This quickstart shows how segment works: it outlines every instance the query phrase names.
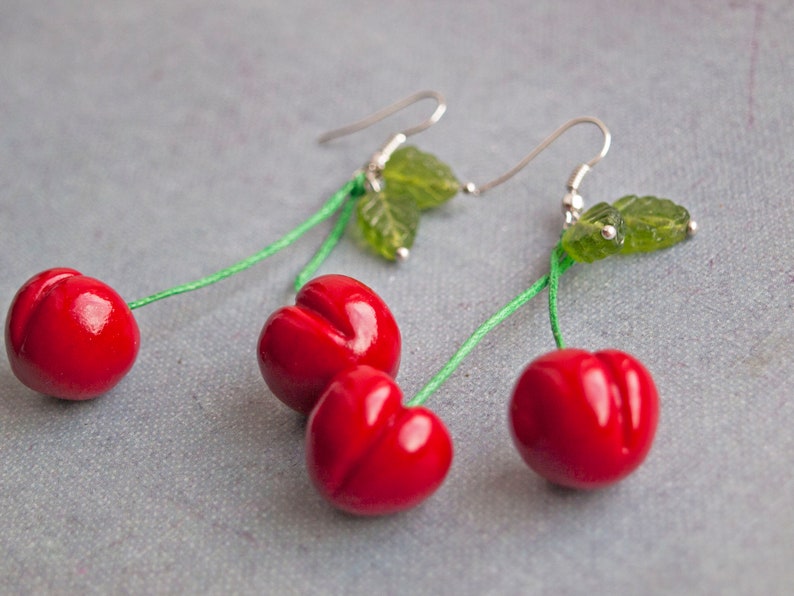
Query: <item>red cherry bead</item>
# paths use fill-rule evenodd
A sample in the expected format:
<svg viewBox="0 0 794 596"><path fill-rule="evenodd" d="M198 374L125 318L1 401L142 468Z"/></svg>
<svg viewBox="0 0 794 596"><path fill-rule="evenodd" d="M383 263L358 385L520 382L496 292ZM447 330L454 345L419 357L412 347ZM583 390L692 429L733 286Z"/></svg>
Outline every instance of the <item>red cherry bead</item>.
<svg viewBox="0 0 794 596"><path fill-rule="evenodd" d="M94 398L115 386L133 366L139 346L139 330L129 307L115 291L104 283L68 268L55 268L38 273L24 284L13 299L6 319L5 343L12 370L21 382L36 391L67 400L84 400Z"/></svg>
<svg viewBox="0 0 794 596"><path fill-rule="evenodd" d="M383 300L371 289L357 280L341 275L325 275L310 281L297 294L296 305L282 308L271 315L263 327L258 343L258 359L261 372L268 386L275 396L291 408L304 414L309 414L327 385L336 374L354 365L368 365L383 371L394 377L399 369L401 340L397 323Z"/></svg>
<svg viewBox="0 0 794 596"><path fill-rule="evenodd" d="M402 393L395 381L386 373L367 366L359 366L338 374L320 398L308 421L306 447L306 459L310 478L323 497L339 509L359 515L377 515L397 512L416 506L430 496L443 482L452 461L452 442L444 425L434 413L423 407L405 407L402 403Z"/></svg>
<svg viewBox="0 0 794 596"><path fill-rule="evenodd" d="M616 482L630 473L643 461L651 446L659 415L658 395L651 376L641 363L631 356L615 349L591 353L576 349L561 349L536 358L523 372L514 390L509 412L513 440L522 457L533 470L553 483L573 488L588 489L601 487Z"/></svg>

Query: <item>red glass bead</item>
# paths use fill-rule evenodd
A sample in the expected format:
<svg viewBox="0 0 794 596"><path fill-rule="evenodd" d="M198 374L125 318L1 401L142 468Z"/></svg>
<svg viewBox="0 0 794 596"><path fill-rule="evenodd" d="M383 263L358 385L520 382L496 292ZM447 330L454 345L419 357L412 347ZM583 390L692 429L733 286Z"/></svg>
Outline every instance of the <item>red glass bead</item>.
<svg viewBox="0 0 794 596"><path fill-rule="evenodd" d="M514 442L521 456L532 469L553 483L574 488L597 488L616 482L630 473L644 460L651 446L657 425L659 408L657 391L650 375L643 365L632 356L616 350L608 350L592 353L575 349L562 349L544 355L530 363L521 376L514 390L509 412L510 424Z"/></svg>
<svg viewBox="0 0 794 596"><path fill-rule="evenodd" d="M271 315L263 327L258 344L258 359L261 372L268 386L275 396L294 410L305 414L309 413L330 381L337 373L356 365L368 365L383 371L393 377L397 375L400 359L401 339L397 324L384 301L371 289L357 280L341 275L325 275L310 281L297 294L295 306L281 308Z"/></svg>
<svg viewBox="0 0 794 596"><path fill-rule="evenodd" d="M443 482L452 461L452 442L444 425L434 413L423 407L405 407L402 403L402 394L396 382L386 373L367 366L359 366L341 373L329 384L307 422L306 459L310 478L323 497L339 509L359 515L377 515L397 512L416 506L430 496Z"/></svg>
<svg viewBox="0 0 794 596"><path fill-rule="evenodd" d="M20 381L35 391L67 400L86 400L107 392L123 378L133 365L138 351L140 338L137 324L127 304L114 290L104 283L68 268L55 268L37 274L25 283L13 299L6 319L5 343L12 370Z"/></svg>

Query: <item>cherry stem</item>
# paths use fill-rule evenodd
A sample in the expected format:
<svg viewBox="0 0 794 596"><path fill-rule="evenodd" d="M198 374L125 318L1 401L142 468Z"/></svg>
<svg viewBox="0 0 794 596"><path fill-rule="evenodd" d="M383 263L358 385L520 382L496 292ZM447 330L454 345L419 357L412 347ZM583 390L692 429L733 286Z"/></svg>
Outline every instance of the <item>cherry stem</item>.
<svg viewBox="0 0 794 596"><path fill-rule="evenodd" d="M405 404L410 407L422 405L456 370L465 358L482 340L488 333L508 318L543 290L550 282L552 275L551 273L541 277L526 290L514 298L477 328L449 360L413 398ZM557 279L574 264L573 259L565 255L559 243L552 252L552 271Z"/></svg>
<svg viewBox="0 0 794 596"><path fill-rule="evenodd" d="M365 177L362 172L351 179L333 195L326 202L315 214L279 239L255 254L213 274L195 281L176 286L141 299L128 303L130 310L176 295L199 289L215 283L247 269L291 245L312 228L329 218L343 207L348 197L359 196L364 192ZM328 255L338 240L323 254L321 259L314 258L307 267L312 266L316 269Z"/></svg>
<svg viewBox="0 0 794 596"><path fill-rule="evenodd" d="M313 277L316 272L337 245L344 233L351 216L358 197L355 193L352 193L342 207L337 221L329 234L312 258L303 268L296 277L294 281L294 288L296 292L300 290L303 285Z"/></svg>
<svg viewBox="0 0 794 596"><path fill-rule="evenodd" d="M565 254L560 243L558 243L553 250L550 257L549 290L549 313L551 328L558 349L564 349L565 345L560 328L559 319L557 298L559 285L559 279L563 272L574 263L573 259Z"/></svg>

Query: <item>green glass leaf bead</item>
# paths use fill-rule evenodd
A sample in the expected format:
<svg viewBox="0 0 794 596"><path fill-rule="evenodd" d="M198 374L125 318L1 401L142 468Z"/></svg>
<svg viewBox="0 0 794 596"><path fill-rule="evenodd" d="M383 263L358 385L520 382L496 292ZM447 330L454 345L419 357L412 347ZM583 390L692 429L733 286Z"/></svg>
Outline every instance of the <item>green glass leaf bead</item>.
<svg viewBox="0 0 794 596"><path fill-rule="evenodd" d="M460 185L449 166L437 159L434 155L423 152L412 146L406 146L398 149L391 155L382 172L382 176L391 196L403 195L411 198L420 211L439 206L451 198L458 192Z"/></svg>
<svg viewBox="0 0 794 596"><path fill-rule="evenodd" d="M620 252L625 237L625 225L624 220L619 211L605 202L601 202L595 205L584 213L576 223L565 231L561 240L564 251L574 260L580 262L592 262Z"/></svg>
<svg viewBox="0 0 794 596"><path fill-rule="evenodd" d="M649 196L639 197L635 195L629 195L618 200L613 205L621 214L626 224L626 237L621 251L624 255L639 252L649 252L669 247L680 242L686 238L690 215L686 209L670 200Z"/></svg>
<svg viewBox="0 0 794 596"><path fill-rule="evenodd" d="M410 249L413 244L419 224L420 212L412 198L401 194L393 195L391 186L387 186L380 192L369 192L358 200L357 209L357 221L361 235L366 242L374 251L389 260L397 260L397 250L404 247Z"/></svg>

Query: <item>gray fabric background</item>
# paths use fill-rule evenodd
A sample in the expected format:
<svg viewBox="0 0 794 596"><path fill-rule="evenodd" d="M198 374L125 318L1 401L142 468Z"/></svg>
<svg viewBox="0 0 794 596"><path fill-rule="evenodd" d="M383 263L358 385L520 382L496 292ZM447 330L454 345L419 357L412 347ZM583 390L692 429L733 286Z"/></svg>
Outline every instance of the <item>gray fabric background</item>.
<svg viewBox="0 0 794 596"><path fill-rule="evenodd" d="M366 132L321 148L315 137L421 88L445 92L450 107L442 122L412 142L450 164L461 179L483 181L501 173L561 122L587 113L604 118L614 134L613 149L582 185L588 204L632 193L665 195L687 205L702 228L696 239L663 252L577 267L564 277L559 300L567 343L591 350L612 346L633 353L653 372L662 397L662 417L654 448L639 472L615 487L589 494L553 489L523 466L506 431L506 403L519 372L531 359L553 348L543 296L487 337L429 403L451 430L457 453L444 487L419 509L391 517L361 521L336 513L315 495L304 470L302 421L267 392L256 365L253 346L266 315L291 299L290 282L329 228L322 225L289 250L217 286L136 310L143 346L135 368L112 393L88 403L63 403L26 390L0 361L0 593L185 593L784 594L794 589L794 416L792 350L794 346L794 234L791 175L794 158L794 8L791 2L524 2L381 2L142 0L136 2L3 0L0 11L0 309L31 274L53 266L70 266L107 282L129 300L203 276L254 252L309 216L391 132L425 117L428 101ZM346 239L321 271L348 273L371 285L390 303L404 334L404 355L399 380L408 396L419 389L481 321L546 271L547 255L560 230L559 202L570 169L596 152L602 140L594 126L574 128L513 180L480 199L460 197L424 218L410 263L385 265Z"/></svg>

